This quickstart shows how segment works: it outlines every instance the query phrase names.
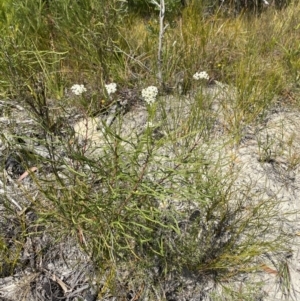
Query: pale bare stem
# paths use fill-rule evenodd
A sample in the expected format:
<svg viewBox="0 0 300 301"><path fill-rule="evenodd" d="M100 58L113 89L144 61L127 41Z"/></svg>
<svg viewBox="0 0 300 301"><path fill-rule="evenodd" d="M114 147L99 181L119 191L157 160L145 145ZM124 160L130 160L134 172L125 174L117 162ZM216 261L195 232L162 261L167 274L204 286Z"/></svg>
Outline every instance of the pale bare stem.
<svg viewBox="0 0 300 301"><path fill-rule="evenodd" d="M164 22L165 8L165 4L164 0L160 0L160 13L159 17L160 21L159 42L158 51L158 71L157 75L159 84L162 88L163 85L162 70L162 48L163 38L166 27L164 27Z"/></svg>
<svg viewBox="0 0 300 301"><path fill-rule="evenodd" d="M0 179L0 193L1 195L5 195L10 203L11 203L21 211L24 209L19 205L17 201L16 201L11 197L7 191L8 190L2 189L2 187L4 188L5 186L5 185ZM18 188L18 187L10 177L5 169L3 173L5 179L9 178L10 182L14 184L14 186Z"/></svg>
<svg viewBox="0 0 300 301"><path fill-rule="evenodd" d="M8 196L8 195L5 190L1 189L0 188L0 192L2 195L6 195L8 201L11 203L21 211L24 209L19 205L17 201L15 201L12 197Z"/></svg>
<svg viewBox="0 0 300 301"><path fill-rule="evenodd" d="M159 8L160 8L160 4L156 1L154 0L152 0L149 2L155 5Z"/></svg>
<svg viewBox="0 0 300 301"><path fill-rule="evenodd" d="M159 17L160 21L159 41L158 50L158 61L157 63L158 67L158 71L157 76L159 84L162 88L163 85L162 70L162 46L164 33L167 27L166 25L164 28L164 24L165 6L165 2L164 0L160 0L160 4L155 0L150 0L150 2L158 7L160 11Z"/></svg>

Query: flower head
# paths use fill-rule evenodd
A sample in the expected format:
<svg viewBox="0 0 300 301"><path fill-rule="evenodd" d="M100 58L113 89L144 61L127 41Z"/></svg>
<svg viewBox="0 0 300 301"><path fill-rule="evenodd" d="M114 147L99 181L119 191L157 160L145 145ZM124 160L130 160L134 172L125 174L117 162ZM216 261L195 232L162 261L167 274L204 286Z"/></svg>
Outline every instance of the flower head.
<svg viewBox="0 0 300 301"><path fill-rule="evenodd" d="M156 99L157 93L158 95L158 91L157 87L153 86L150 86L142 90L142 96L147 103L150 104L154 103Z"/></svg>
<svg viewBox="0 0 300 301"><path fill-rule="evenodd" d="M109 95L116 92L117 88L117 84L116 83L112 83L110 84L106 84L105 87L108 94Z"/></svg>
<svg viewBox="0 0 300 301"><path fill-rule="evenodd" d="M82 93L87 91L87 90L84 86L84 85L75 84L71 87L71 91L76 95L81 95Z"/></svg>
<svg viewBox="0 0 300 301"><path fill-rule="evenodd" d="M194 79L197 80L202 79L209 80L209 76L207 72L205 71L201 71L203 72L196 72L193 76Z"/></svg>

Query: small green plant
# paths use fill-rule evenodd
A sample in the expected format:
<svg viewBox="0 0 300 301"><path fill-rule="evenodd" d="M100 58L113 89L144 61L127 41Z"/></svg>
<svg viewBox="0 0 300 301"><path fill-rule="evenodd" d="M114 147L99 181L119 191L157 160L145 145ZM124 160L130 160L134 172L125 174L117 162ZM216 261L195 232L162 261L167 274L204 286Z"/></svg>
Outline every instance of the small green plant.
<svg viewBox="0 0 300 301"><path fill-rule="evenodd" d="M269 163L274 161L276 155L274 152L273 146L275 142L274 141L270 136L270 135L267 134L266 139L266 141L262 142L259 140L258 139L259 157L259 161Z"/></svg>

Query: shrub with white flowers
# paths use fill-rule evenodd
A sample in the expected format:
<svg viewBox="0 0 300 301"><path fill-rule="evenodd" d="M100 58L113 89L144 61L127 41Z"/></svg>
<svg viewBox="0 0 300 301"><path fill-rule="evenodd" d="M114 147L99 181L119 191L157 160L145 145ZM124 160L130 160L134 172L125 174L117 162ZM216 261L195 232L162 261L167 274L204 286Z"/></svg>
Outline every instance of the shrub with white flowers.
<svg viewBox="0 0 300 301"><path fill-rule="evenodd" d="M196 72L193 76L194 79L197 80L203 79L208 80L209 80L209 76L207 72L205 71L201 71L203 72Z"/></svg>
<svg viewBox="0 0 300 301"><path fill-rule="evenodd" d="M154 86L150 86L142 90L142 96L147 103L151 105L152 104L155 102L157 94L158 94L158 88Z"/></svg>
<svg viewBox="0 0 300 301"><path fill-rule="evenodd" d="M116 92L117 88L117 84L116 83L112 83L110 84L106 84L105 87L108 94L109 95L110 95Z"/></svg>
<svg viewBox="0 0 300 301"><path fill-rule="evenodd" d="M87 89L83 86L85 85L74 84L71 88L72 93L74 93L76 95L81 95L82 93L87 91Z"/></svg>

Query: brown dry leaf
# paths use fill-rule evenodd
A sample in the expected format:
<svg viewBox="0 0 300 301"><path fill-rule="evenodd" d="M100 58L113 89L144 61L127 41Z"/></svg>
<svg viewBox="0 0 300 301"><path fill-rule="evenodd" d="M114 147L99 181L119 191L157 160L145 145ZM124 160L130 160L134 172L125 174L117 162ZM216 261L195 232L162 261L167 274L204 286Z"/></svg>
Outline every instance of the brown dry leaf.
<svg viewBox="0 0 300 301"><path fill-rule="evenodd" d="M27 171L26 171L19 177L17 181L20 182L26 177L31 173L29 172L35 172L37 169L37 167L32 167Z"/></svg>
<svg viewBox="0 0 300 301"><path fill-rule="evenodd" d="M278 273L277 271L271 268L264 264L261 266L261 267L263 271L267 272L268 274L272 274L277 275Z"/></svg>

